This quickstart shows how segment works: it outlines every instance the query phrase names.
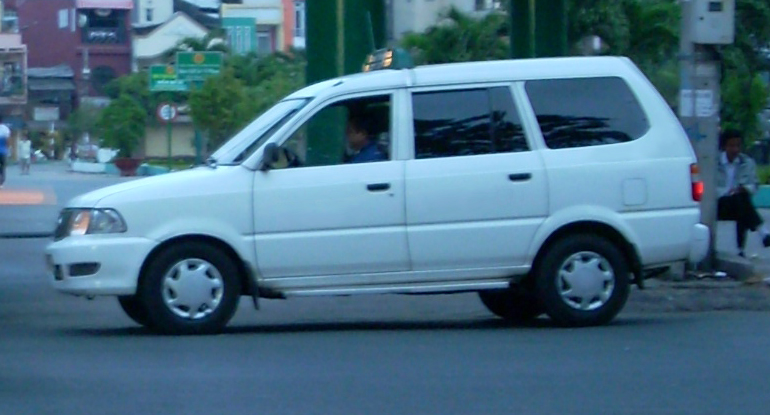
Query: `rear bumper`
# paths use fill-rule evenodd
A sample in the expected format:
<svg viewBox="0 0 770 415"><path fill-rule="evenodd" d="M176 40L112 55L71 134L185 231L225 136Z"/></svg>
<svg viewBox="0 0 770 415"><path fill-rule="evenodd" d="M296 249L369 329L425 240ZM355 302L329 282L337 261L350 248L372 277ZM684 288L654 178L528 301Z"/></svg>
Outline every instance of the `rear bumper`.
<svg viewBox="0 0 770 415"><path fill-rule="evenodd" d="M693 226L691 238L690 250L688 259L691 264L695 264L700 262L706 258L710 244L710 230L706 225L698 223Z"/></svg>

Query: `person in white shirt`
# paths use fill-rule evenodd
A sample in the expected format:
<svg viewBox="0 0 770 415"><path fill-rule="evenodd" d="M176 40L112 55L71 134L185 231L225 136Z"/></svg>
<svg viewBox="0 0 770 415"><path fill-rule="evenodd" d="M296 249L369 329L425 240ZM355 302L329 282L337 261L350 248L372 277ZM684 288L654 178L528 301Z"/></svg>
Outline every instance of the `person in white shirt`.
<svg viewBox="0 0 770 415"><path fill-rule="evenodd" d="M31 153L31 142L28 137L26 131L22 133L21 138L18 145L18 154L21 170L22 175L28 175L30 171Z"/></svg>
<svg viewBox="0 0 770 415"><path fill-rule="evenodd" d="M758 182L755 163L752 158L741 152L742 135L738 130L725 129L720 136L720 153L717 174L717 194L718 198L717 211L718 220L736 221L736 232L737 244L740 256L745 256L745 246L747 231L759 231L764 248L770 246L770 233L753 205L751 197L758 189Z"/></svg>

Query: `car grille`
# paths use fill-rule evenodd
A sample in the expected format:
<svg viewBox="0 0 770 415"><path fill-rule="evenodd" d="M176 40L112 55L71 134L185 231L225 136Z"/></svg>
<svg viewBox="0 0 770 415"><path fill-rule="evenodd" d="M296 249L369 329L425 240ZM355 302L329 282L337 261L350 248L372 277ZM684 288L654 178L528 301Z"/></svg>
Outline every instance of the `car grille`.
<svg viewBox="0 0 770 415"><path fill-rule="evenodd" d="M71 220L74 213L73 210L66 209L61 211L54 233L54 240L57 241L62 239L69 235L66 233L68 232L69 224Z"/></svg>

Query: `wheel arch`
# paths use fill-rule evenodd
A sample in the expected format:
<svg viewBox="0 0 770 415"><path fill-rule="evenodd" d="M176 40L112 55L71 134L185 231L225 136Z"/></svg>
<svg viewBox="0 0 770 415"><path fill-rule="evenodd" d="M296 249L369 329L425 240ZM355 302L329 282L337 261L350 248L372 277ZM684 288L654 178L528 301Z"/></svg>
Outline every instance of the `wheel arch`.
<svg viewBox="0 0 770 415"><path fill-rule="evenodd" d="M159 255L165 250L172 246L182 243L191 242L199 242L207 244L219 249L231 259L235 265L238 272L238 278L241 285L241 294L254 296L258 291L257 284L250 268L233 247L224 241L211 235L199 234L188 234L174 237L164 241L152 249L143 262L140 271L137 284L137 292L142 284L149 266L155 259Z"/></svg>
<svg viewBox="0 0 770 415"><path fill-rule="evenodd" d="M532 263L533 269L537 268L545 255L556 242L571 235L582 234L588 234L601 236L620 248L634 276L636 284L639 284L642 279L642 268L640 256L638 251L634 244L627 239L621 232L612 226L603 222L592 220L582 220L573 222L563 225L550 234L540 246Z"/></svg>

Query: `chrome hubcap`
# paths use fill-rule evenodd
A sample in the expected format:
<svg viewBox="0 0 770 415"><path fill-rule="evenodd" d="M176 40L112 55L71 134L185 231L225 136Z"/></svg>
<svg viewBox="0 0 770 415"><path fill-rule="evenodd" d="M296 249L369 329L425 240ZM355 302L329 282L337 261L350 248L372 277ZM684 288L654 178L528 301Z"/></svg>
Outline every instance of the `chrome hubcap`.
<svg viewBox="0 0 770 415"><path fill-rule="evenodd" d="M593 252L580 252L572 255L565 261L559 269L557 280L557 287L564 302L572 308L583 311L595 310L603 306L610 299L615 283L615 274L609 262L602 256Z"/></svg>
<svg viewBox="0 0 770 415"><path fill-rule="evenodd" d="M186 319L195 320L203 318L214 312L221 302L224 290L224 283L220 272L209 262L199 259L185 259L174 265L165 275L163 279L162 296L167 307L176 315Z"/></svg>

